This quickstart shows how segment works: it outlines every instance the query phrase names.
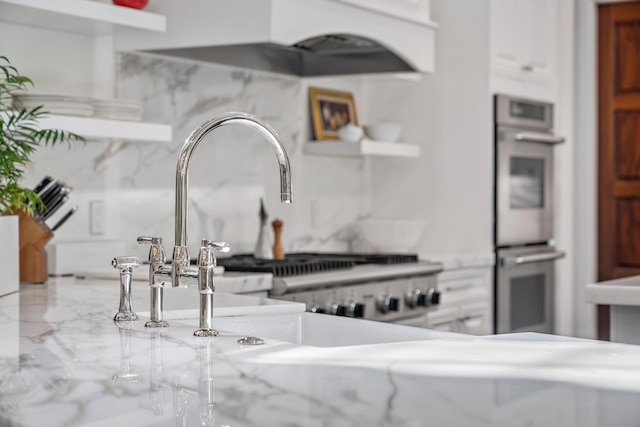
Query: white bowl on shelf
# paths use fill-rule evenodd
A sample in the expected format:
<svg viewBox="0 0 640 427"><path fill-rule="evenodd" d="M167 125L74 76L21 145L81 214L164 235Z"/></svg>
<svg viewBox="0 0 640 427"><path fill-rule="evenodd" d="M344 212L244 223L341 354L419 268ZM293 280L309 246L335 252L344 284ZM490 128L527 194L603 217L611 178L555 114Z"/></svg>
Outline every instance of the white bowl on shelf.
<svg viewBox="0 0 640 427"><path fill-rule="evenodd" d="M352 124L348 124L343 126L338 129L338 134L339 138L343 141L354 142L359 142L363 138L364 132L362 128L358 126Z"/></svg>
<svg viewBox="0 0 640 427"><path fill-rule="evenodd" d="M368 219L360 221L357 225L359 236L366 245L366 249L375 252L408 252L415 248L424 231L425 221L419 220L400 220L378 219Z"/></svg>
<svg viewBox="0 0 640 427"><path fill-rule="evenodd" d="M378 123L364 126L364 132L370 139L380 141L394 142L398 140L401 134L403 126L401 123L386 122L384 123Z"/></svg>

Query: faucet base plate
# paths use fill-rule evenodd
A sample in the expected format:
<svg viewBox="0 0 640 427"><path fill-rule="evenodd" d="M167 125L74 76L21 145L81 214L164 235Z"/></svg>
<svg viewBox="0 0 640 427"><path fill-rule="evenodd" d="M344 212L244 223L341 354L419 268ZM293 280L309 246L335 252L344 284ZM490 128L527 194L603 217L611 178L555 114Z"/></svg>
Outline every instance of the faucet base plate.
<svg viewBox="0 0 640 427"><path fill-rule="evenodd" d="M199 329L194 332L194 336L199 337L215 337L219 335L218 331L214 329Z"/></svg>
<svg viewBox="0 0 640 427"><path fill-rule="evenodd" d="M138 317L136 313L134 312L128 311L130 312L118 312L114 317L114 322L129 321L137 321Z"/></svg>
<svg viewBox="0 0 640 427"><path fill-rule="evenodd" d="M169 323L165 321L149 321L145 323L145 327L150 328L162 328L169 327Z"/></svg>

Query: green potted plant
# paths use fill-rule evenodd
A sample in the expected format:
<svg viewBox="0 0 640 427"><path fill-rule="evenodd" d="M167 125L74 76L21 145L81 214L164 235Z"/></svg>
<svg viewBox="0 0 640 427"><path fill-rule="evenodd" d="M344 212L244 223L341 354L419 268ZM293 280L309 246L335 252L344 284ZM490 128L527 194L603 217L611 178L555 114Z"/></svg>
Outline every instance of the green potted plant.
<svg viewBox="0 0 640 427"><path fill-rule="evenodd" d="M0 267L0 296L17 290L19 282L18 277L18 219L16 214L22 212L33 216L38 207L42 206L42 201L33 190L21 186L20 182L25 172L25 168L31 161L31 157L38 147L84 139L77 135L63 130L39 128L38 122L46 113L41 106L31 109L23 108L18 97L34 85L30 78L21 75L5 56L0 56L0 215Z"/></svg>

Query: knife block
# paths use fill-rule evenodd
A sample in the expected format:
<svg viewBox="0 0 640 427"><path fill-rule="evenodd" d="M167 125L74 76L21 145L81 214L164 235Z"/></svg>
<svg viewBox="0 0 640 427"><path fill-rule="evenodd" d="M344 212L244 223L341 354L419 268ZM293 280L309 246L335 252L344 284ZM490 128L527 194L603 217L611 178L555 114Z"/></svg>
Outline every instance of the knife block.
<svg viewBox="0 0 640 427"><path fill-rule="evenodd" d="M49 227L43 222L38 220L23 212L19 212L19 246L20 268L20 282L42 283L46 282L48 276L47 261L47 254L45 248L46 243L54 237Z"/></svg>

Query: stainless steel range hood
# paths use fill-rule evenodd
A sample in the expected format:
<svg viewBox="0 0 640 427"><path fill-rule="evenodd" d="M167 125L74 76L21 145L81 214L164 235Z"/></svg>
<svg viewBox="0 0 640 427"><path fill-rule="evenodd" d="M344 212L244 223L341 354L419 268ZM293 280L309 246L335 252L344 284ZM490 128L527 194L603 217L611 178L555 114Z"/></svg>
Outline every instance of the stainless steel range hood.
<svg viewBox="0 0 640 427"><path fill-rule="evenodd" d="M149 8L168 17L168 31L164 34L149 34L132 30L116 33L116 48L120 50L134 50L193 60L210 62L299 76L311 76L406 72L433 72L434 25L403 19L334 0L193 0L178 3L174 0L153 0Z"/></svg>

